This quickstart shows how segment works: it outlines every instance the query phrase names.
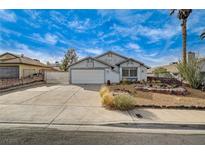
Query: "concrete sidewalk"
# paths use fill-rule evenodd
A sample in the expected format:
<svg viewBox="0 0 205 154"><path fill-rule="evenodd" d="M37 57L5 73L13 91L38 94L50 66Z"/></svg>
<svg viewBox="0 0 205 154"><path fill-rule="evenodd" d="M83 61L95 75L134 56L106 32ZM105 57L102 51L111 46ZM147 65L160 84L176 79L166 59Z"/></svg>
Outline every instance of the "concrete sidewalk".
<svg viewBox="0 0 205 154"><path fill-rule="evenodd" d="M117 123L161 123L184 124L205 124L205 110L196 110L162 109L157 109L145 108L135 109L131 111L113 111L105 109L101 106L99 93L98 93L100 85L42 85L44 86L31 87L27 89L18 90L8 93L4 93L0 95L0 123L3 124L44 124L48 126L53 125L97 125ZM143 118L138 118L135 114L140 114Z"/></svg>

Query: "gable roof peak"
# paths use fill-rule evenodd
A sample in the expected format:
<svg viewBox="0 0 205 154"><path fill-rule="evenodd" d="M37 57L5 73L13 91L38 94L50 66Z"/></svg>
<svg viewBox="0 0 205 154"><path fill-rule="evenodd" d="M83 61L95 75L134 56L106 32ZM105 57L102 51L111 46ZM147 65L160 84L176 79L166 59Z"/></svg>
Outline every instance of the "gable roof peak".
<svg viewBox="0 0 205 154"><path fill-rule="evenodd" d="M116 64L117 66L124 63L129 61L133 61L140 64L141 65L142 65L148 69L150 68L150 67L139 61L135 59L131 58L127 58L127 59Z"/></svg>
<svg viewBox="0 0 205 154"><path fill-rule="evenodd" d="M115 67L114 66L103 61L95 58L95 57L88 56L88 57L83 58L78 61L74 63L69 65L69 67L73 65L77 64L83 61L88 59L92 59L96 61L111 67Z"/></svg>
<svg viewBox="0 0 205 154"><path fill-rule="evenodd" d="M6 52L0 55L0 57L1 57L5 55L9 55L13 56L17 58L19 58L19 56L15 54L8 52Z"/></svg>
<svg viewBox="0 0 205 154"><path fill-rule="evenodd" d="M116 52L110 50L106 52L95 57L96 58L98 58L110 53L114 54L125 59L129 59L128 58Z"/></svg>

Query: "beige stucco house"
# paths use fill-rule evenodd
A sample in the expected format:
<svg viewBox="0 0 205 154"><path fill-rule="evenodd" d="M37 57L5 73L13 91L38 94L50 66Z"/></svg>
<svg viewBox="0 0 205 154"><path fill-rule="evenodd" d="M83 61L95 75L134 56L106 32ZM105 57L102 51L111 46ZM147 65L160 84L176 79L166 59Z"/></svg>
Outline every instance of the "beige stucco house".
<svg viewBox="0 0 205 154"><path fill-rule="evenodd" d="M39 60L30 58L23 55L18 55L10 53L6 52L8 53L1 54L0 57L0 79L17 78L22 78L27 77L36 73L41 73L45 71L46 70L50 71L54 68L52 68L40 62Z"/></svg>
<svg viewBox="0 0 205 154"><path fill-rule="evenodd" d="M147 74L149 76L155 76L154 71L156 69L160 67L165 68L172 76L173 77L180 79L179 70L178 72L177 66L177 62L173 62L167 65L163 65L161 66L148 69ZM199 58L200 69L200 73L204 76L205 79L205 58ZM193 58L197 58L195 57L195 53L193 52L189 52L188 55L187 59L188 61Z"/></svg>

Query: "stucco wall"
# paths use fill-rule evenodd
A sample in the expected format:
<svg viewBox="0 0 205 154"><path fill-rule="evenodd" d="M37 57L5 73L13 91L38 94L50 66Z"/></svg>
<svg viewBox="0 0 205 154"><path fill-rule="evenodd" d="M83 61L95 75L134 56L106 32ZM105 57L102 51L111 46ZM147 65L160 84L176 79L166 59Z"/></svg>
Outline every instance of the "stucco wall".
<svg viewBox="0 0 205 154"><path fill-rule="evenodd" d="M130 61L132 62L126 62L120 65L122 67L139 67L141 65L138 63L134 62Z"/></svg>
<svg viewBox="0 0 205 154"><path fill-rule="evenodd" d="M19 67L19 76L20 78L25 77L29 75L32 75L34 73L38 73L43 72L43 71L48 69L49 68L39 67L41 66L36 66L28 65L20 64Z"/></svg>
<svg viewBox="0 0 205 154"><path fill-rule="evenodd" d="M143 66L140 66L140 70L141 72L139 74L139 80L145 80L146 82L147 78L147 68Z"/></svg>
<svg viewBox="0 0 205 154"><path fill-rule="evenodd" d="M110 80L111 83L119 83L120 79L120 74L110 69L106 69L105 72L105 80L107 83L107 80Z"/></svg>
<svg viewBox="0 0 205 154"><path fill-rule="evenodd" d="M67 72L51 72L45 71L45 77L44 77L46 82L49 83L55 83L68 84L69 82L69 73Z"/></svg>
<svg viewBox="0 0 205 154"><path fill-rule="evenodd" d="M205 72L205 62L204 60L201 64L201 72Z"/></svg>
<svg viewBox="0 0 205 154"><path fill-rule="evenodd" d="M105 65L94 60L92 61L94 62L89 62L88 64L87 59L84 60L74 65L70 66L70 68L95 68L93 67L98 68L105 68L110 66Z"/></svg>
<svg viewBox="0 0 205 154"><path fill-rule="evenodd" d="M123 58L114 54L113 53L111 57L108 56L108 54L105 55L98 58L99 59L107 63L114 65L121 62L125 60L125 58Z"/></svg>

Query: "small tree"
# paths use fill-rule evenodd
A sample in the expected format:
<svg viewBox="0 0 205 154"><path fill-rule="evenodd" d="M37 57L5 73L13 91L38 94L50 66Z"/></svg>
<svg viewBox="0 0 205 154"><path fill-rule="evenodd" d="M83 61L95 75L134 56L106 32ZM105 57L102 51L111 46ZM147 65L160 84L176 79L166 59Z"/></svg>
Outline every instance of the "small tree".
<svg viewBox="0 0 205 154"><path fill-rule="evenodd" d="M66 71L68 71L69 65L70 65L77 61L78 58L76 53L75 50L76 49L70 49L65 53L64 58L62 61L61 67L60 65L61 70Z"/></svg>
<svg viewBox="0 0 205 154"><path fill-rule="evenodd" d="M201 73L200 74L201 66L199 60L196 58L189 60L187 64L185 64L181 62L180 61L177 65L177 69L178 69L181 76L185 81L187 81L192 88L198 88L201 84L203 80L203 77Z"/></svg>
<svg viewBox="0 0 205 154"><path fill-rule="evenodd" d="M169 73L166 68L160 67L158 69L157 67L154 71L155 76L159 77L161 75L165 75L169 74Z"/></svg>

